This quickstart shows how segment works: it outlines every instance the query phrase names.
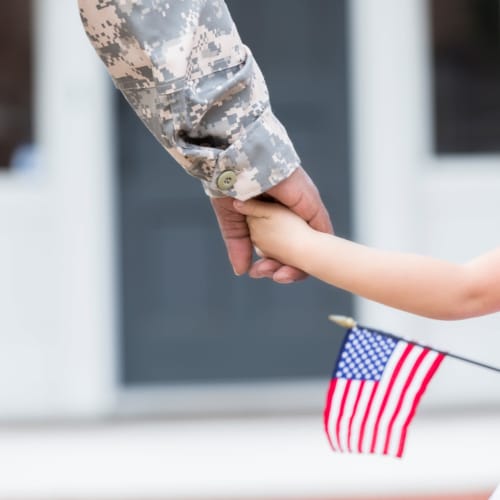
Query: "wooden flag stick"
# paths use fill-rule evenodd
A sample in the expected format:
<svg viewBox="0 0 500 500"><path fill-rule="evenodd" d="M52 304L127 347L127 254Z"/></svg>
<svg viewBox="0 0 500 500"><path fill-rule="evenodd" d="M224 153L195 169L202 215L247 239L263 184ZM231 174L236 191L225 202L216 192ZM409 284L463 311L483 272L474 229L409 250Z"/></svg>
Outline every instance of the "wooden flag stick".
<svg viewBox="0 0 500 500"><path fill-rule="evenodd" d="M402 340L411 344L428 349L429 349L449 357L471 364L494 371L500 372L500 368L484 363L480 362L461 356L434 348L396 335L371 328L358 325L354 319L349 317L338 315L331 315L327 318L331 321L344 328L349 329L355 328L357 326L373 332L387 337L391 337L398 340Z"/></svg>

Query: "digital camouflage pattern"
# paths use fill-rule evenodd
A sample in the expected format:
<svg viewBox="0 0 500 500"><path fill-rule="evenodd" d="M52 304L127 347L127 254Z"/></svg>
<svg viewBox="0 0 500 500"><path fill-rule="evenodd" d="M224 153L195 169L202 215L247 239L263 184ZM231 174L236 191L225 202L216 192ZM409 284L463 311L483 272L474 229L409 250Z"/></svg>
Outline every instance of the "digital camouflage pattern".
<svg viewBox="0 0 500 500"><path fill-rule="evenodd" d="M143 122L163 146L188 173L200 179L210 196L230 196L244 200L264 192L290 175L300 161L284 128L271 111L265 80L249 49L243 45L226 6L223 0L79 0L81 18L88 36L114 81ZM223 187L218 181L221 174L228 171L235 172L234 181Z"/></svg>

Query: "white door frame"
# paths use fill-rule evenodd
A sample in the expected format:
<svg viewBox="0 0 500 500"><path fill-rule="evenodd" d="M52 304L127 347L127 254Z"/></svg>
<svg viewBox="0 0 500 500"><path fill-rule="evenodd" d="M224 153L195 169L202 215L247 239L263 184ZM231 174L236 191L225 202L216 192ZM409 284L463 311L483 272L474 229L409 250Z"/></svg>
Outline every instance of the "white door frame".
<svg viewBox="0 0 500 500"><path fill-rule="evenodd" d="M497 221L500 205L500 159L499 155L436 156L432 149L432 102L430 88L430 59L427 3L420 0L382 0L375 2L368 0L353 0L351 4L353 145L353 191L355 203L355 236L358 241L381 248L417 252L460 262L498 246ZM441 348L500 365L500 315L451 323L426 320L360 299L356 303L359 322L414 338ZM493 374L458 363L449 363L450 367L442 367L425 402L432 407L481 405L490 406L500 401L500 382Z"/></svg>
<svg viewBox="0 0 500 500"><path fill-rule="evenodd" d="M79 19L77 1L44 0L34 1L35 119L35 137L40 156L40 165L31 171L16 173L7 172L0 176L0 299L0 419L63 417L93 415L107 412L112 408L116 389L114 278L114 239L111 118L108 77L86 37Z"/></svg>

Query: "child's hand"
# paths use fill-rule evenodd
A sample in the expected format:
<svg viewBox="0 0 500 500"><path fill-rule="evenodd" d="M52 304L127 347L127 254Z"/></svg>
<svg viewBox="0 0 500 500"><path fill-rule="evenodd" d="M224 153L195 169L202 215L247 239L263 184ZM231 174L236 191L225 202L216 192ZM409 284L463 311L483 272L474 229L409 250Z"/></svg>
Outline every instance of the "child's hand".
<svg viewBox="0 0 500 500"><path fill-rule="evenodd" d="M265 256L296 267L300 267L300 254L308 240L313 229L300 217L287 208L277 203L271 203L252 200L245 202L235 201L234 206L241 213L246 215L252 242Z"/></svg>

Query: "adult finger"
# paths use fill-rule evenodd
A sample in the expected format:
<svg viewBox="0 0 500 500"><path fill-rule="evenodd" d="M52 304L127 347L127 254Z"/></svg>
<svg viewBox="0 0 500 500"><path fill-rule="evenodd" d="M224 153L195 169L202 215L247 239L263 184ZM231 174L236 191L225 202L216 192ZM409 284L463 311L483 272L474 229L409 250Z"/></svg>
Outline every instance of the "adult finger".
<svg viewBox="0 0 500 500"><path fill-rule="evenodd" d="M232 198L212 198L211 203L217 219L223 240L224 240L229 259L235 274L239 276L246 273L251 268L253 248L246 220L246 216L238 212L234 207Z"/></svg>
<svg viewBox="0 0 500 500"><path fill-rule="evenodd" d="M273 279L273 281L282 284L287 284L303 280L307 278L307 274L295 268L283 264L271 258L263 258L255 262L251 267L249 271L249 276L256 279L265 278Z"/></svg>
<svg viewBox="0 0 500 500"><path fill-rule="evenodd" d="M282 265L282 264L270 258L262 258L253 263L249 271L249 276L256 279L265 278L271 279L275 273Z"/></svg>
<svg viewBox="0 0 500 500"><path fill-rule="evenodd" d="M286 265L282 265L272 276L272 280L280 284L288 284L304 280L309 276L306 273L296 268Z"/></svg>

